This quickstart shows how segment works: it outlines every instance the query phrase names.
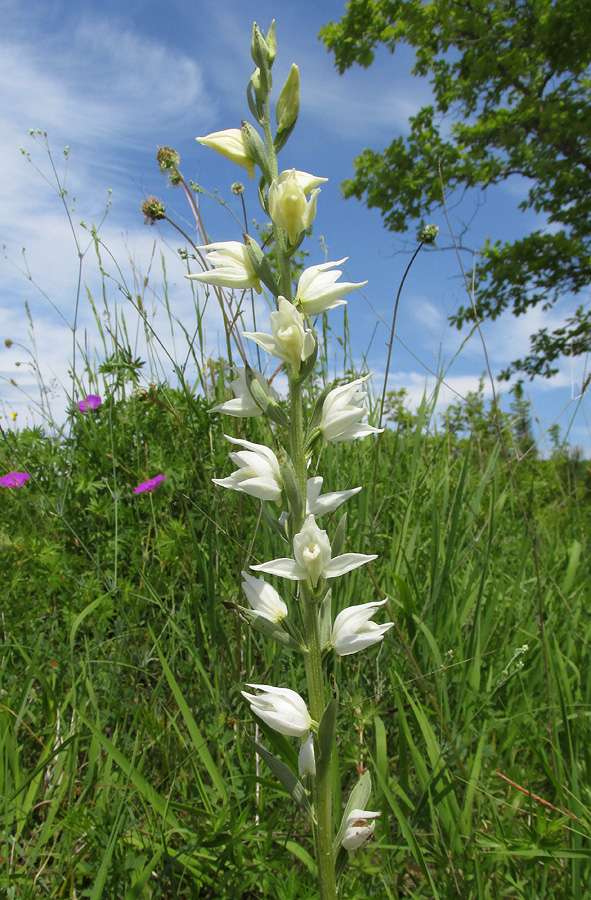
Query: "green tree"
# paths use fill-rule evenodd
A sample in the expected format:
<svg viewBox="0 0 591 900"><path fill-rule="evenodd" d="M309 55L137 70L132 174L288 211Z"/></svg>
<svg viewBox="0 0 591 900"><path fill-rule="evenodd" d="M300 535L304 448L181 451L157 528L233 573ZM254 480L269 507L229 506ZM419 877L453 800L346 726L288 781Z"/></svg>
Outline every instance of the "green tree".
<svg viewBox="0 0 591 900"><path fill-rule="evenodd" d="M477 271L477 316L494 320L508 308L517 316L536 305L549 310L561 296L588 291L591 276L591 4L585 0L349 0L343 20L326 25L320 33L341 74L354 63L367 67L373 62L376 45L384 44L392 54L402 42L415 49L414 74L430 78L434 101L411 118L409 138L398 137L381 153L367 148L355 159L356 177L343 183L344 196L364 199L369 207L378 207L389 230L405 232L414 219L422 222L441 204L440 167L448 189L488 188L516 174L528 180L529 192L520 209L532 208L547 221L524 238L510 242L488 240L482 249ZM531 336L529 355L514 361L503 376L520 371L531 377L556 373L556 363L563 354L581 355L591 350L591 310L587 300L554 331L543 328ZM476 317L471 304L461 308L451 320L459 327Z"/></svg>

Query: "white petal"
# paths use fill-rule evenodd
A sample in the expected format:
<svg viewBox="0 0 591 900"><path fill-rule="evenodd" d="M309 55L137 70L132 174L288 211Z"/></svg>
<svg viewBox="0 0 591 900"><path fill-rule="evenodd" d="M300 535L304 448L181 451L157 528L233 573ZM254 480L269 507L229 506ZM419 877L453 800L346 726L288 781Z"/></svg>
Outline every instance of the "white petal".
<svg viewBox="0 0 591 900"><path fill-rule="evenodd" d="M252 570L259 571L296 581L301 580L305 580L308 576L308 571L300 566L296 561L290 558L280 558L261 564L249 566Z"/></svg>
<svg viewBox="0 0 591 900"><path fill-rule="evenodd" d="M318 496L310 496L310 490L308 486L307 503L307 514L312 513L317 517L332 512L348 499L361 491L362 486L345 491L337 492L331 492Z"/></svg>
<svg viewBox="0 0 591 900"><path fill-rule="evenodd" d="M369 555L354 553L347 553L340 556L333 558L325 568L324 575L326 579L337 577L371 561L377 558L377 555Z"/></svg>

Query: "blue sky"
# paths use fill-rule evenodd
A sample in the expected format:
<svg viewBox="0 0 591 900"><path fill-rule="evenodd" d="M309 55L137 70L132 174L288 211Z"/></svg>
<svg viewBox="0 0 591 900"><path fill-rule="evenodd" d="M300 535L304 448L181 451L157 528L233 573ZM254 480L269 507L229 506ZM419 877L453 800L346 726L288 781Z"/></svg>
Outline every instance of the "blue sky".
<svg viewBox="0 0 591 900"><path fill-rule="evenodd" d="M290 2L226 0L222 3L171 0L165 5L149 0L87 2L83 0L5 0L0 7L0 64L3 96L0 243L6 245L0 288L0 415L17 410L19 426L31 420L24 391L35 394L36 377L25 364L29 357L19 347L4 348L5 337L31 348L25 299L33 317L37 359L47 384L52 383L55 415L65 408L72 349L71 324L77 311L78 338L92 347L99 339L86 294L76 309L78 266L75 243L59 197L19 152L23 146L35 164L50 178L49 159L28 134L29 128L46 130L58 171L64 172L63 147L69 146L67 181L69 196L76 198L72 222L84 250L89 240L78 222L100 222L108 198L112 205L100 234L130 280L147 274L156 241L154 310L156 327L167 323L159 303L159 253L165 252L171 304L187 328L194 321L193 300L174 252L180 241L170 230L145 227L138 207L147 194L158 194L171 212L188 219L181 193L168 189L154 162L157 146L168 145L180 152L183 175L222 195L238 214L239 204L230 191L232 181L245 181L248 218L264 219L246 173L195 142L195 136L238 125L249 114L244 91L253 68L249 48L253 20L265 30L275 17L279 51L273 71L277 93L294 61L301 75L301 113L297 128L280 157L282 168L293 167L330 178L320 194L308 264L323 262L322 235L331 261L347 256L347 279L369 282L363 293L350 295L348 305L354 354L360 366L366 353L377 391L382 387L393 302L409 257L409 242L383 229L379 213L340 196L340 181L352 175L353 158L366 146L379 149L408 130L408 118L430 99L429 85L409 75L413 59L404 47L393 57L380 51L370 70L353 69L339 77L317 34L322 25L343 15L344 2ZM435 386L434 372L443 372L442 405L475 388L486 367L481 338L450 328L446 318L466 300L463 279L447 226L443 210L432 218L441 230L437 251L420 253L403 290L388 388L405 387L414 402ZM516 209L527 187L516 178L488 194L449 199L450 220L457 236L470 223L464 243L476 250L487 238L510 239L530 230L534 216ZM565 361L555 379L524 384L540 423L538 436L557 419L571 442L591 452L589 399L576 400L587 371L587 360ZM483 329L493 373L527 351L527 336L542 325L552 327L578 303L566 299L558 310L515 318L508 315ZM201 197L200 208L211 240L241 239L237 224L216 202ZM219 317L212 307L206 315L207 350L214 356L223 344ZM82 280L99 299L102 286L91 250L83 261ZM117 302L135 335L133 310L125 308L113 282L108 283L111 307ZM43 293L17 271L24 246L31 275ZM342 314L334 311L334 330L342 328ZM469 272L474 259L466 252L462 261Z"/></svg>

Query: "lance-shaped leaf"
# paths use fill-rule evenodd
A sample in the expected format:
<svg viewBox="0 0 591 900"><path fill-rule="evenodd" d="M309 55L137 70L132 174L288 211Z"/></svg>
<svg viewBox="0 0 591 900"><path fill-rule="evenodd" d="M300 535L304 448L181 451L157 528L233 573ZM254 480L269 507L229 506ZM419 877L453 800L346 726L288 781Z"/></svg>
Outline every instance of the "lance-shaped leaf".
<svg viewBox="0 0 591 900"><path fill-rule="evenodd" d="M331 552L333 557L338 556L343 548L346 533L347 513L345 512L342 517L341 517L337 526L331 546Z"/></svg>
<svg viewBox="0 0 591 900"><path fill-rule="evenodd" d="M247 736L248 743L251 744L260 757L264 760L283 787L291 796L297 805L314 821L313 813L304 787L288 765L280 759L276 757L258 743Z"/></svg>
<svg viewBox="0 0 591 900"><path fill-rule="evenodd" d="M328 590L320 606L318 618L320 645L323 650L329 644L330 640L332 625L332 604L331 591Z"/></svg>
<svg viewBox="0 0 591 900"><path fill-rule="evenodd" d="M317 766L320 767L327 763L331 756L334 743L338 706L338 702L337 698L333 696L326 707L319 722L317 739L318 743L319 751L317 762Z"/></svg>
<svg viewBox="0 0 591 900"><path fill-rule="evenodd" d="M279 451L278 458L283 486L289 503L290 509L296 521L300 521L304 508L302 494L299 482L292 460L285 451Z"/></svg>

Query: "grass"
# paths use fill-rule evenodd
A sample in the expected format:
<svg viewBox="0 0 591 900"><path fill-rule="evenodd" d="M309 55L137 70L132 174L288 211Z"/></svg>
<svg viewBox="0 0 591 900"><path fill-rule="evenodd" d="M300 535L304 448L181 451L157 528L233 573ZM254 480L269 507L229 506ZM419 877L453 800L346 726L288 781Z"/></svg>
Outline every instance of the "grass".
<svg viewBox="0 0 591 900"><path fill-rule="evenodd" d="M227 394L228 365L204 359L198 305L196 330L167 362L159 340L144 319L149 359L140 358L125 308L110 309L110 279L105 275L102 300L89 299L99 322L110 321L96 356L81 346L71 394L85 381L105 398L97 410L81 416L73 405L64 427L51 422L46 394L41 394L46 426L2 433L0 469L31 472L25 489L1 491L2 647L0 658L0 897L15 898L281 898L315 898L313 848L306 815L253 750L252 738L297 765L291 743L252 719L239 693L247 680L301 688L304 673L298 657L282 652L234 614L240 572L249 562L275 557L277 545L256 504L210 483L230 471L223 432L261 441L264 431L259 420L236 421L208 415L207 408ZM337 582L333 592L334 609L387 596L394 626L378 652L333 661L341 692L338 753L345 781L334 790L337 813L362 772L370 769L382 815L371 850L358 854L343 878L344 898L580 900L591 897L590 796L589 540L590 466L558 450L551 459L538 458L525 440L518 416L500 414L477 395L457 404L442 424L427 397L415 415L394 415L379 442L329 446L322 455L326 491L362 484L366 489L348 504L347 549L380 554L375 562ZM135 485L160 471L168 476L154 494L132 495ZM147 286L132 268L128 288L120 268L114 276L130 299ZM190 360L199 372L193 385L186 380ZM105 252L98 237L94 245L105 271ZM164 286L161 301L175 327ZM353 367L344 330L345 365Z"/></svg>

